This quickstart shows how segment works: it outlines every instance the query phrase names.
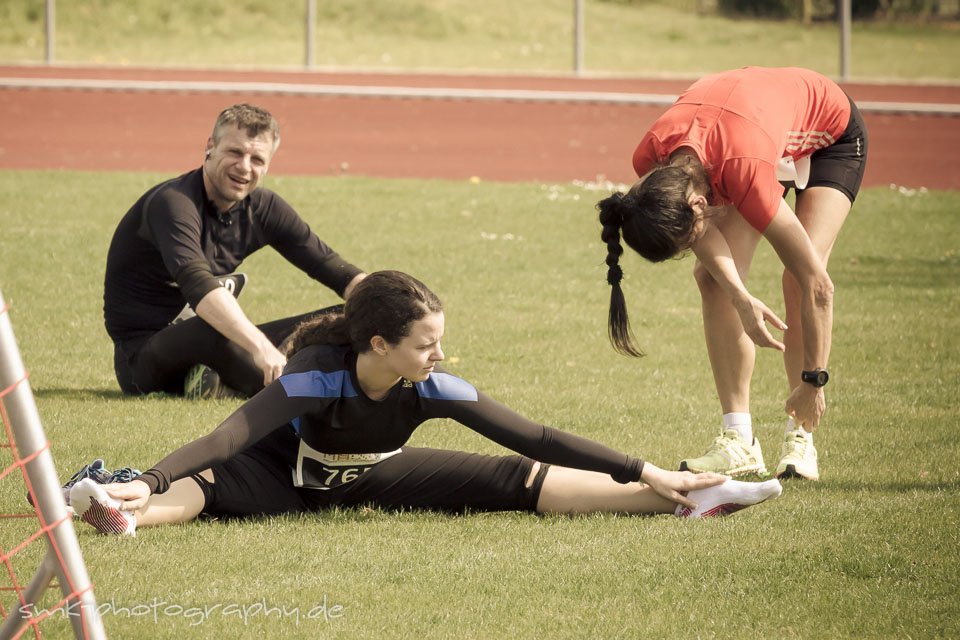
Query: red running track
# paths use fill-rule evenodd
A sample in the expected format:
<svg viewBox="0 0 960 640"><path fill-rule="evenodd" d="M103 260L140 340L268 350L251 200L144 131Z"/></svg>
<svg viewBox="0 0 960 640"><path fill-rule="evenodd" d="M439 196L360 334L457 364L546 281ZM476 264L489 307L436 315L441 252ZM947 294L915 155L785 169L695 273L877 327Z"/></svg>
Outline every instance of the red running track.
<svg viewBox="0 0 960 640"><path fill-rule="evenodd" d="M0 88L0 117L5 124L0 135L0 169L141 170L176 173L198 166L214 117L224 106L241 101L255 102L271 110L281 123L283 143L271 169L274 174L328 175L349 174L389 177L554 181L591 180L600 175L620 183L633 180L630 159L637 141L665 107L591 103L312 96L304 95L66 89ZM51 78L284 83L653 93L676 94L691 80L415 74L287 72L0 67L0 78ZM935 189L960 189L960 117L865 113L872 148L865 180L867 186L894 184ZM960 103L960 86L845 84L844 88L857 101Z"/></svg>

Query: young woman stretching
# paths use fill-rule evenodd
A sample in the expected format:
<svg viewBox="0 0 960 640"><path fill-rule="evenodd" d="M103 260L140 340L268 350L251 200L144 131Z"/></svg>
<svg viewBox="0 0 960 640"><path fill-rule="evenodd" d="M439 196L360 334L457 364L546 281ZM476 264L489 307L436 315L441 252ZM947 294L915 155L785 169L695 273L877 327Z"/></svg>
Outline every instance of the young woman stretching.
<svg viewBox="0 0 960 640"><path fill-rule="evenodd" d="M807 69L750 67L705 77L692 85L652 126L634 151L633 166L640 179L626 194L617 193L598 203L603 240L607 245L608 282L612 285L609 326L614 347L629 355L641 355L631 342L621 285L621 233L626 244L650 261L659 262L691 249L698 259L693 272L700 292L707 349L722 410L723 429L703 457L682 460L680 468L734 475L766 472L759 442L754 438L750 410L750 387L757 345L782 350L788 386L786 429L774 475L819 479L817 455L812 435L825 409L824 391L831 344L834 288L826 269L831 250L861 185L867 156L866 128L857 107L833 81ZM786 324L744 287L760 236L767 239L783 263L782 285L786 312ZM783 198L787 187L797 188L795 213ZM767 330L766 323L785 331L782 344Z"/></svg>
<svg viewBox="0 0 960 640"><path fill-rule="evenodd" d="M136 527L185 522L203 513L219 516L241 516L317 510L335 506L370 505L387 509L417 508L458 512L465 510L494 511L668 513L689 517L723 515L781 494L779 482L742 483L720 475L667 471L584 438L533 423L481 393L465 381L440 369L444 316L439 299L419 281L398 271L374 272L358 284L342 311L333 311L305 323L290 337L288 363L282 376L244 404L211 433L178 449L130 483L100 484L91 479L80 480L71 491L71 502L79 517L103 533L133 533ZM450 418L523 455L497 456L405 446L415 429L429 418Z"/></svg>

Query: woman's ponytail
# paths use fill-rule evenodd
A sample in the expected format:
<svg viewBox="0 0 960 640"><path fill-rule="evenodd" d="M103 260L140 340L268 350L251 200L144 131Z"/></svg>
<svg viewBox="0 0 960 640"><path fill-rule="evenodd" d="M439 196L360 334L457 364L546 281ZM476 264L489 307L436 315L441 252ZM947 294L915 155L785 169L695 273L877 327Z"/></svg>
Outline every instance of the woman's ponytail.
<svg viewBox="0 0 960 640"><path fill-rule="evenodd" d="M300 323L281 346L281 350L288 358L298 351L308 346L317 344L326 345L350 345L350 339L342 305L335 308L316 315Z"/></svg>
<svg viewBox="0 0 960 640"><path fill-rule="evenodd" d="M635 346L630 326L627 309L621 285L623 274L619 261L623 251L620 241L621 229L623 225L627 207L624 194L618 192L598 202L599 220L603 228L600 238L607 244L607 281L611 288L610 304L608 318L608 335L611 343L616 351L624 355L640 357L645 354Z"/></svg>

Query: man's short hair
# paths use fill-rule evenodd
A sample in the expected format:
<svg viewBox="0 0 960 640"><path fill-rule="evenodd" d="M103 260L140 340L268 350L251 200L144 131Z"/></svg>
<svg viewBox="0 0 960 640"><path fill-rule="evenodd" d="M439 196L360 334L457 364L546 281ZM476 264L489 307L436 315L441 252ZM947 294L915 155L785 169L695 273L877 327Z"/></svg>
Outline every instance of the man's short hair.
<svg viewBox="0 0 960 640"><path fill-rule="evenodd" d="M222 128L232 125L244 130L250 138L266 133L270 135L273 143L272 150L276 151L280 141L279 125L274 117L266 110L257 106L244 103L234 105L225 109L219 114L213 130L212 137L214 144L218 143L221 136Z"/></svg>

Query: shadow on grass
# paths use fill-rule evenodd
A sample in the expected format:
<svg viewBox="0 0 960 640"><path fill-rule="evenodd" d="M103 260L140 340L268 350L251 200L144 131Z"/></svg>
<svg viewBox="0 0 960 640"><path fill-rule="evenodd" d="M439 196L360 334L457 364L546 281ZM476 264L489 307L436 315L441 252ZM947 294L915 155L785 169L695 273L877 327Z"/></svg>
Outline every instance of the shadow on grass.
<svg viewBox="0 0 960 640"><path fill-rule="evenodd" d="M819 489L825 491L837 490L842 492L859 493L899 493L922 492L930 493L943 492L955 492L960 491L960 477L952 479L939 481L918 479L914 481L897 481L885 482L881 480L842 480L836 481L828 479L813 482L797 478L780 479L785 491L807 487ZM735 479L747 482L759 482L772 479L774 475L769 474L745 474Z"/></svg>
<svg viewBox="0 0 960 640"><path fill-rule="evenodd" d="M43 388L35 388L32 390L35 397L45 399L83 400L98 399L106 399L113 400L134 397L124 395L119 389L67 388L45 387Z"/></svg>

